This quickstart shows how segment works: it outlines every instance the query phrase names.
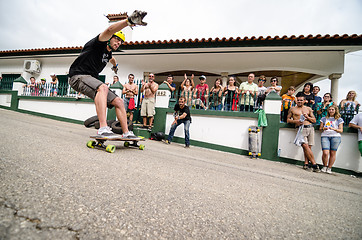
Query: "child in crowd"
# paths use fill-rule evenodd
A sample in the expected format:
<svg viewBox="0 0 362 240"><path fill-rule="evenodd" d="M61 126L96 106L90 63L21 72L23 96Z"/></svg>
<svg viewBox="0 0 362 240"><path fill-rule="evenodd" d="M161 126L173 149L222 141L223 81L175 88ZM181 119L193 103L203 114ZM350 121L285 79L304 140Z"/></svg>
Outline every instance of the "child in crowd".
<svg viewBox="0 0 362 240"><path fill-rule="evenodd" d="M42 96L46 96L46 89L47 91L46 86L46 79L44 78L42 78L40 83L38 83L39 89L39 95Z"/></svg>
<svg viewBox="0 0 362 240"><path fill-rule="evenodd" d="M288 89L287 93L282 95L282 99L281 114L281 121L283 122L287 122L287 118L289 109L295 105L295 101L296 99L294 95L295 91L295 87L294 86L290 86Z"/></svg>
<svg viewBox="0 0 362 240"><path fill-rule="evenodd" d="M322 157L323 165L324 165L321 171L327 173L331 174L332 173L331 169L336 159L336 152L341 142L341 134L343 131L343 124L344 122L340 114L336 105L332 105L328 107L328 111L327 116L322 118L320 121L320 126L319 130L323 131L321 134L321 144L323 153Z"/></svg>
<svg viewBox="0 0 362 240"><path fill-rule="evenodd" d="M50 74L52 81L51 79L50 87L51 85L50 92L50 96L57 96L58 90L58 79L55 73L51 73L53 74Z"/></svg>

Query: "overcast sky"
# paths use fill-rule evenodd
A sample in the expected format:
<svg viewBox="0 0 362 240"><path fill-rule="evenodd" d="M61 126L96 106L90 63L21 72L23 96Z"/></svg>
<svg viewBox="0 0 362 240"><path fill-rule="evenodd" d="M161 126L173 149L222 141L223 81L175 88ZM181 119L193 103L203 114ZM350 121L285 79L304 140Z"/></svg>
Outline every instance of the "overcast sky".
<svg viewBox="0 0 362 240"><path fill-rule="evenodd" d="M136 9L148 11L145 21L149 23L147 27L137 27L133 33L133 41L207 38L267 36L299 35L352 34L362 35L362 0L356 0L224 0L220 1L212 0L155 1L147 0L130 1L110 0L12 0L0 0L0 27L1 31L0 50L8 50L38 48L59 47L82 46L93 37L104 30L108 25L108 20L104 15L125 12L131 13ZM347 54L345 64L345 72L340 80L339 101L346 96L348 90L356 90L358 95L358 101L362 103L362 86L361 82L362 70L362 51ZM330 80L325 80L318 83L322 90L321 94L329 91Z"/></svg>

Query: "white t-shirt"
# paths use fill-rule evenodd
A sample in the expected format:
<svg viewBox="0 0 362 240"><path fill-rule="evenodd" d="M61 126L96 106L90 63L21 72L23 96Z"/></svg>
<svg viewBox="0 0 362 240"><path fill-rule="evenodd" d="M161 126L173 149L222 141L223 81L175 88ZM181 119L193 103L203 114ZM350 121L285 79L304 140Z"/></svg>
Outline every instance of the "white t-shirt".
<svg viewBox="0 0 362 240"><path fill-rule="evenodd" d="M265 93L267 89L264 85L263 87L258 87L258 95L265 94Z"/></svg>
<svg viewBox="0 0 362 240"><path fill-rule="evenodd" d="M360 114L355 115L353 119L349 122L351 123L359 126L362 126L362 113L358 113ZM358 130L358 141L362 141L362 134L360 130Z"/></svg>
<svg viewBox="0 0 362 240"><path fill-rule="evenodd" d="M328 128L330 127L338 129L339 125L344 123L344 120L341 118L335 119L334 117L326 118L328 117L323 117L320 121L322 124L323 122L323 128ZM321 137L339 137L342 135L334 130L326 129L321 133Z"/></svg>

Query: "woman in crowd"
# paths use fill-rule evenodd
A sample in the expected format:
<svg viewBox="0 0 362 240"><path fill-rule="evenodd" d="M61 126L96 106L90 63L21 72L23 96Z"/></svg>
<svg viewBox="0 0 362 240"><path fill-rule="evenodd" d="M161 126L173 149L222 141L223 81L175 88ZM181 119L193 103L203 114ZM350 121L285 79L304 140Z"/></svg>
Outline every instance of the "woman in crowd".
<svg viewBox="0 0 362 240"><path fill-rule="evenodd" d="M321 133L321 143L323 155L322 156L323 167L320 171L331 174L332 172L331 170L334 163L335 163L337 150L341 142L341 134L343 131L343 124L344 122L340 114L336 105L332 105L328 107L327 116L322 118L320 121L320 130L324 132Z"/></svg>
<svg viewBox="0 0 362 240"><path fill-rule="evenodd" d="M280 94L280 92L282 88L282 86L278 86L277 83L278 85L278 78L275 76L270 79L271 86L267 88L266 92L266 96L267 95L271 92L273 91L277 93L279 96Z"/></svg>
<svg viewBox="0 0 362 240"><path fill-rule="evenodd" d="M210 91L210 95L209 102L211 111L212 110L218 110L218 111L222 109L222 97L223 89L221 85L221 78L217 78L214 83L214 85L211 89Z"/></svg>
<svg viewBox="0 0 362 240"><path fill-rule="evenodd" d="M182 93L181 91L181 96L185 97L186 101L185 102L186 105L191 107L192 101L192 92L194 88L194 83L193 78L194 80L194 74L191 75L191 79L187 77L186 72L184 76L185 77L184 81L181 83L181 87Z"/></svg>
<svg viewBox="0 0 362 240"><path fill-rule="evenodd" d="M316 103L316 110L315 108L316 114L316 123L318 124L320 121L322 117L326 117L327 115L327 110L330 106L334 105L334 102L332 100L332 95L329 93L325 93L323 97L323 101L322 102Z"/></svg>
<svg viewBox="0 0 362 240"><path fill-rule="evenodd" d="M305 83L305 84L303 88L303 90L302 92L305 98L306 104L305 102L305 106L307 106L312 108L312 107L315 102L315 97L312 92L313 86L313 84L309 82Z"/></svg>
<svg viewBox="0 0 362 240"><path fill-rule="evenodd" d="M356 112L356 108L360 106L360 105L356 99L357 95L355 91L351 90L353 91L349 91L346 97L346 99L344 99L340 102L340 106L341 112L352 113Z"/></svg>
<svg viewBox="0 0 362 240"><path fill-rule="evenodd" d="M238 88L239 87L235 86L235 77L231 76L232 77L229 77L228 85L225 87L224 92L225 99L224 110L227 111L231 111L229 110L235 111L237 110L238 100Z"/></svg>

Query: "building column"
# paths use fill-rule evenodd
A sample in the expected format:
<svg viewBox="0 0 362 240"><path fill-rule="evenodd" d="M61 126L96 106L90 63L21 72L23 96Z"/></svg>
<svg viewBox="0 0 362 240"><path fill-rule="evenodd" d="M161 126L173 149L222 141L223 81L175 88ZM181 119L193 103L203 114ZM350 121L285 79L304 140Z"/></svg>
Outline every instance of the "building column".
<svg viewBox="0 0 362 240"><path fill-rule="evenodd" d="M331 81L331 93L333 101L337 104L338 104L338 95L339 79L341 78L342 74L332 73L334 74L329 75L329 77L328 77Z"/></svg>
<svg viewBox="0 0 362 240"><path fill-rule="evenodd" d="M222 86L225 87L227 86L228 78L228 72L222 72L221 74L222 82Z"/></svg>
<svg viewBox="0 0 362 240"><path fill-rule="evenodd" d="M146 83L146 80L148 83L148 77L149 79L148 75L149 77L150 72L144 72L143 75L143 79Z"/></svg>

